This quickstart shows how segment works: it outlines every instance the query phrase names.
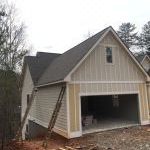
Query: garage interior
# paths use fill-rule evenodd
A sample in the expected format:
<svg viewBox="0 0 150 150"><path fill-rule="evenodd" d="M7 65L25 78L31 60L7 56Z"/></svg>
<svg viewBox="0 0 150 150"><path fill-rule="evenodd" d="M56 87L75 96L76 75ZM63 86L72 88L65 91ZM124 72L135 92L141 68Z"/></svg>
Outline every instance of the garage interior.
<svg viewBox="0 0 150 150"><path fill-rule="evenodd" d="M93 132L97 130L99 131L102 130L102 131L107 130L124 127L131 126L139 124L138 97L138 95L136 94L131 94L127 95L121 95L93 96L82 96L81 99L81 111L82 129L83 133Z"/></svg>

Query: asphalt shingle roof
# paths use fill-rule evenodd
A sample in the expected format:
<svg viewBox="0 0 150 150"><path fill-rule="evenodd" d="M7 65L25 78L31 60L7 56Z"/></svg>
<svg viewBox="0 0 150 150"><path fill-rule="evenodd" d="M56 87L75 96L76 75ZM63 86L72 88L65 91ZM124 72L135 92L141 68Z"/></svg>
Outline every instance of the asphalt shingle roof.
<svg viewBox="0 0 150 150"><path fill-rule="evenodd" d="M52 53L38 52L37 51L37 55L35 56L26 56L24 60L26 64L28 64L31 76L34 83L35 84L36 84L39 78L45 70L50 63L57 57L61 54Z"/></svg>
<svg viewBox="0 0 150 150"><path fill-rule="evenodd" d="M67 51L61 55L57 57L52 61L42 75L39 79L38 83L36 84L39 85L47 84L49 83L63 80L76 65L87 53L94 45L100 38L105 32L105 31L110 27L106 28L100 32L91 37L74 47Z"/></svg>

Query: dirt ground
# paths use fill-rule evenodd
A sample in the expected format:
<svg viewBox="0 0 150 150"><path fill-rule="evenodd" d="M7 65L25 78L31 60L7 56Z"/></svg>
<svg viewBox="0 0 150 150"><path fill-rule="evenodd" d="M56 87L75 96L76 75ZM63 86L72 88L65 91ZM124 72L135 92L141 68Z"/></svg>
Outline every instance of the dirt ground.
<svg viewBox="0 0 150 150"><path fill-rule="evenodd" d="M99 146L99 150L150 150L150 125L148 126L138 126L129 128L119 129L91 134L86 135L82 137L68 140L62 137L55 134L56 135L53 135L51 140L49 140L48 144L48 148L47 150L57 149L61 147L70 146L79 149L84 150L88 150L88 146L89 147L94 144L96 144ZM20 143L15 144L16 147L20 147L20 150L44 150L42 146L42 139L36 139L34 140L28 141L24 141L22 146L21 147Z"/></svg>

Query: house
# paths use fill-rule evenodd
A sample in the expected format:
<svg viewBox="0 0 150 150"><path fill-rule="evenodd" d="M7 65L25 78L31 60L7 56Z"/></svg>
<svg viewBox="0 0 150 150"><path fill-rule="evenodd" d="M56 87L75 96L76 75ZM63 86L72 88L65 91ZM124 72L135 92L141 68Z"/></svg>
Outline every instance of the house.
<svg viewBox="0 0 150 150"><path fill-rule="evenodd" d="M34 86L37 88L36 96L22 132L24 139L26 134L32 137L44 134L49 122L60 92L62 86L65 85L66 89L62 104L55 126L53 131L67 138L73 138L82 136L83 134L112 129L137 125L143 125L150 124L150 77L145 70L137 60L118 36L112 27L108 27L62 54L43 53L39 53L35 56L28 56L25 58L24 69L23 68L24 79L22 91L22 116L23 116L32 90Z"/></svg>
<svg viewBox="0 0 150 150"><path fill-rule="evenodd" d="M150 57L146 54L140 54L136 56L137 59L142 65L147 72L150 73Z"/></svg>

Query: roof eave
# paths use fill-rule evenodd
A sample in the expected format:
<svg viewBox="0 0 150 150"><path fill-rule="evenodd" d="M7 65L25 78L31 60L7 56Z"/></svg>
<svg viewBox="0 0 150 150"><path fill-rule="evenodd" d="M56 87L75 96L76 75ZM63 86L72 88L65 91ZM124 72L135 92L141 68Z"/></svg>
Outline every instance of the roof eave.
<svg viewBox="0 0 150 150"><path fill-rule="evenodd" d="M57 80L59 81L56 81L44 84L34 86L37 88L48 86L52 85L66 82L67 81L61 80Z"/></svg>

